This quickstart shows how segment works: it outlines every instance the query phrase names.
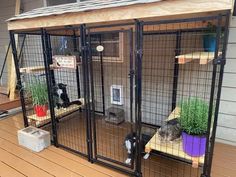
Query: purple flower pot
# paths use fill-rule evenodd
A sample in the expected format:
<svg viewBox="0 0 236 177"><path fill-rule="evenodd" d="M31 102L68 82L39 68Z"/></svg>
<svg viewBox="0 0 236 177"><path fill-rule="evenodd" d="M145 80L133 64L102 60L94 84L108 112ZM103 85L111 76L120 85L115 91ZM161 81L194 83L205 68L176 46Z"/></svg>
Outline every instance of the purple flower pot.
<svg viewBox="0 0 236 177"><path fill-rule="evenodd" d="M189 155L189 156L193 157L197 157L201 156L205 154L206 141L206 137L204 136L200 136L190 135L185 132L182 132L183 147L183 151Z"/></svg>

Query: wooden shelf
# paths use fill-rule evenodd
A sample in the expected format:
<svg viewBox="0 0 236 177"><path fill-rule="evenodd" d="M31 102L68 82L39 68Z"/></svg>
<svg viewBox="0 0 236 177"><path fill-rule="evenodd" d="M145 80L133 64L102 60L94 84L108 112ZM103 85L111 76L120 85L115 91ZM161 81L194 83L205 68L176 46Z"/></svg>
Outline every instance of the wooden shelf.
<svg viewBox="0 0 236 177"><path fill-rule="evenodd" d="M204 155L200 157L192 157L188 155L183 151L183 147L182 140L181 138L172 142L168 141L161 141L158 131L155 134L145 146L145 152L149 153L153 150L154 150L179 158L183 159L187 161L191 161L194 168L198 168L199 164L203 164L204 162ZM179 107L176 107L172 112L167 119L168 120L174 119L179 117L180 109Z"/></svg>
<svg viewBox="0 0 236 177"><path fill-rule="evenodd" d="M178 107L176 107L171 113L166 120L168 121L173 119L181 117L180 116L180 108Z"/></svg>
<svg viewBox="0 0 236 177"><path fill-rule="evenodd" d="M199 60L199 64L202 65L208 64L208 63L214 59L215 52L192 52L194 53L189 53L176 56L175 58L178 58L178 64L184 64L190 62L194 60Z"/></svg>
<svg viewBox="0 0 236 177"><path fill-rule="evenodd" d="M34 66L32 67L28 67L20 68L20 73L33 73L43 71L45 71L45 67L43 66ZM61 69L61 68L52 64L51 66L50 64L50 68L51 70L54 69ZM81 62L78 62L77 65L78 66L82 64Z"/></svg>
<svg viewBox="0 0 236 177"><path fill-rule="evenodd" d="M32 73L36 72L45 71L45 67L43 66L34 66L32 67L28 67L20 68L20 73ZM58 68L53 65L50 65L50 69L55 69Z"/></svg>
<svg viewBox="0 0 236 177"><path fill-rule="evenodd" d="M204 155L200 157L192 157L186 154L183 150L182 139L177 140L172 142L166 141L161 141L160 138L158 131L145 146L145 152L149 153L153 150L154 150L173 156L190 161L192 161L192 163L193 167L198 168L199 165L197 164L203 164L204 162Z"/></svg>
<svg viewBox="0 0 236 177"><path fill-rule="evenodd" d="M84 101L82 97L81 99L79 99L82 103L82 105L72 105L67 108L54 109L55 113L55 117L58 118L62 117L68 114L77 110L78 110L84 106ZM49 122L51 121L50 110L48 110L47 115L43 117L39 117L35 114L27 116L28 119L29 121L30 122L34 121L37 127L44 124Z"/></svg>

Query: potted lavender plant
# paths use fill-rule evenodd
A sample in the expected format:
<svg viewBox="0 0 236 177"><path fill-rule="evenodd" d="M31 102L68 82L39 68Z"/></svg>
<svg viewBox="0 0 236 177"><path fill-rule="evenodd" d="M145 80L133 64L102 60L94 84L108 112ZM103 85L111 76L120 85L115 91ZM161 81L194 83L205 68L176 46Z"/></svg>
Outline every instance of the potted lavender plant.
<svg viewBox="0 0 236 177"><path fill-rule="evenodd" d="M208 118L208 109L209 111L208 104L204 100L196 98L191 98L188 100L186 100L181 103L180 119L180 123L182 128L183 150L184 152L193 157L198 157L204 155L205 151L206 143L206 138Z"/></svg>

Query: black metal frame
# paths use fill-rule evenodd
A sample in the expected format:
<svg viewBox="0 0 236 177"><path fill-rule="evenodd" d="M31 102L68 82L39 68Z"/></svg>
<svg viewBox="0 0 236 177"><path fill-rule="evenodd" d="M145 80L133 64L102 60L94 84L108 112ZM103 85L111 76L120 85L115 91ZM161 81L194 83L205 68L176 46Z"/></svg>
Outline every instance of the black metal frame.
<svg viewBox="0 0 236 177"><path fill-rule="evenodd" d="M52 64L52 59L50 43L50 38L45 29L41 29L41 36L43 52L45 69L47 85L48 88L52 88L53 87L53 83L55 83L54 75L51 71L50 68L50 64ZM56 147L57 145L58 147L57 129L55 113L54 108L53 94L51 89L48 89L48 95L49 103L50 113L52 124L52 131L53 141Z"/></svg>
<svg viewBox="0 0 236 177"><path fill-rule="evenodd" d="M87 27L87 39L88 43L87 44L89 56L88 62L90 67L89 69L90 71L90 83L92 106L91 112L92 118L91 116L93 130L91 130L93 133L93 156L92 161L95 162L99 163L104 164L113 168L124 172L133 175L137 174L137 172L133 170L135 162L133 158L130 166L124 163L122 163L118 161L104 156L97 153L97 140L96 130L95 113L101 113L105 116L105 103L104 84L103 61L103 57L102 53L99 54L100 60L102 87L102 99L103 111L101 112L95 110L94 101L94 91L93 70L92 62L91 47L91 35L93 35L97 34L101 36L102 33L103 34L108 33L127 32L128 34L130 49L129 56L130 62L129 60L130 66L129 70L130 90L130 107L133 107L133 82L135 74L135 70L133 64L133 30L132 28L125 30L118 30L93 32L89 32L93 29L97 29L102 28L105 26L96 26L92 27ZM131 122L133 122L133 112L131 109L130 114L131 118ZM112 25L113 28L114 27L127 25L125 24L119 24L117 25ZM131 125L131 133L132 133L137 130L133 130L132 123ZM105 27L112 27L110 25ZM100 41L101 43L101 38L100 36Z"/></svg>
<svg viewBox="0 0 236 177"><path fill-rule="evenodd" d="M216 132L218 116L219 109L220 99L222 84L224 69L226 58L226 51L228 36L228 30L230 13L229 11L224 14L219 14L218 16L204 17L180 20L170 20L147 22L143 22L142 25L147 25L164 24L178 22L186 22L194 20L210 20L217 19L216 42L216 49L214 55L215 60L213 63L212 80L211 89L211 93L209 107L208 123L207 138L205 157L203 168L203 172L200 177L210 177L211 173L212 164L214 148ZM172 101L172 111L176 105L177 83L178 79L178 74L179 64L175 59L174 76L173 88ZM225 32L224 31L224 36L222 54L219 58L218 56L219 48L219 43L222 27L222 19L224 16L226 20L224 28ZM177 56L180 52L181 34L184 32L190 32L193 30L187 30L183 31L177 31L176 49L175 53ZM217 95L215 109L213 112L213 102L215 91L215 85L219 85L218 86L217 91ZM166 156L165 154L157 152L159 155L181 161L184 163L188 163L188 162L179 158L172 157L168 155ZM218 65L220 68L219 79L218 84L216 84L216 75ZM214 121L213 126L212 135L210 136L212 117L214 111ZM151 124L141 123L144 125L155 126Z"/></svg>
<svg viewBox="0 0 236 177"><path fill-rule="evenodd" d="M85 101L86 120L87 154L81 153L58 143L57 130L57 122L53 106L52 91L49 89L48 94L50 110L53 141L55 145L86 156L90 162L97 162L110 167L135 176L140 177L142 176L141 164L142 162L141 147L141 127L145 124L142 120L142 114L141 110L142 100L142 71L143 49L143 36L151 34L143 31L145 25L167 24L174 23L189 22L199 20L218 20L217 29L217 47L219 44L219 40L221 32L222 18L226 16L226 21L224 29L225 33L221 59L218 57L218 46L215 53L215 61L213 65L211 91L210 102L209 107L207 140L205 158L205 162L203 166L203 170L202 177L210 177L216 132L220 98L225 60L225 56L228 34L228 30L230 11L225 14L220 14L217 16L203 17L187 19L170 20L166 20L146 22L135 20L134 23L111 25L105 25L90 27L86 27L85 23L79 27L80 35L80 42L81 46L80 51L82 62L83 81ZM132 132L136 132L136 155L131 166L120 163L115 160L98 155L96 149L96 130L95 119L94 92L93 69L91 55L91 34L93 34L90 29L109 27L125 26L128 25L135 25L135 50L131 44L129 56L131 60L129 78L130 76L130 87L131 95L130 104L132 109L133 105L133 89L135 85L135 96L134 101L135 109L134 116L132 110L130 113L131 118L135 117L135 130L131 126ZM47 84L48 88L50 88L55 84L54 72L50 68L50 64L52 64L52 57L50 35L46 29L41 29L39 34L32 33L35 35L40 35L42 43L44 62ZM26 111L25 100L21 80L19 62L17 52L17 48L15 42L14 31L10 31L10 36L12 49L16 70L17 79L19 88L25 127L29 126ZM176 102L179 68L178 59L175 58L174 67L172 103L172 111L176 106ZM176 44L175 55L179 55L181 52L181 35L186 32L191 32L191 29L187 30L167 31L160 33L156 33L157 35L166 34L176 34ZM210 136L211 123L214 97L215 93L215 85L218 85L217 92L217 96L214 114L214 121L212 135ZM101 62L102 90L103 109L102 114L105 115L105 107L103 71L103 62ZM80 97L80 76L78 73L78 68L77 66L76 73L78 92L78 97ZM77 45L76 36L75 30L79 28L73 28L74 32L74 51L78 52L76 47ZM186 162L186 161L160 153L162 156L182 162ZM129 43L133 44L133 29L128 30L131 37ZM220 67L219 80L217 84L216 81L217 67ZM100 61L104 60L102 54L100 54ZM133 67L133 57L135 57L135 64ZM24 34L33 34L25 32ZM200 31L204 29L197 29ZM133 86L133 79L135 83ZM150 124L150 126L156 126L151 124Z"/></svg>

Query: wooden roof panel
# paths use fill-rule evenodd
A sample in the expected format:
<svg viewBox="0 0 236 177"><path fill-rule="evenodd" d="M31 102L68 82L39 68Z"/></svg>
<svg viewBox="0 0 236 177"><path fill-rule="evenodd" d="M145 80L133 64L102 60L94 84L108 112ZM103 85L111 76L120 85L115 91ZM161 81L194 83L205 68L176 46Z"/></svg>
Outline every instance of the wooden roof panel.
<svg viewBox="0 0 236 177"><path fill-rule="evenodd" d="M58 15L62 14L67 13L84 12L94 10L109 8L126 6L130 5L147 3L158 2L163 0L94 0L89 0L87 1L80 2L74 3L65 4L61 5L53 6L39 8L29 11L13 17L8 20L9 21L31 18L47 16L54 15Z"/></svg>
<svg viewBox="0 0 236 177"><path fill-rule="evenodd" d="M46 28L55 28L67 26L71 25L73 26L82 24L97 25L95 24L114 23L132 21L135 19L139 19L146 20L155 19L155 20L184 17L190 18L191 16L195 17L212 13L219 12L232 9L232 0L162 0L114 0L116 1L108 0L98 0L92 2L95 4L85 4L85 2L78 3L74 3L50 7L41 8L33 10L12 18L8 20L8 29L11 30L21 30L21 31L33 29Z"/></svg>

